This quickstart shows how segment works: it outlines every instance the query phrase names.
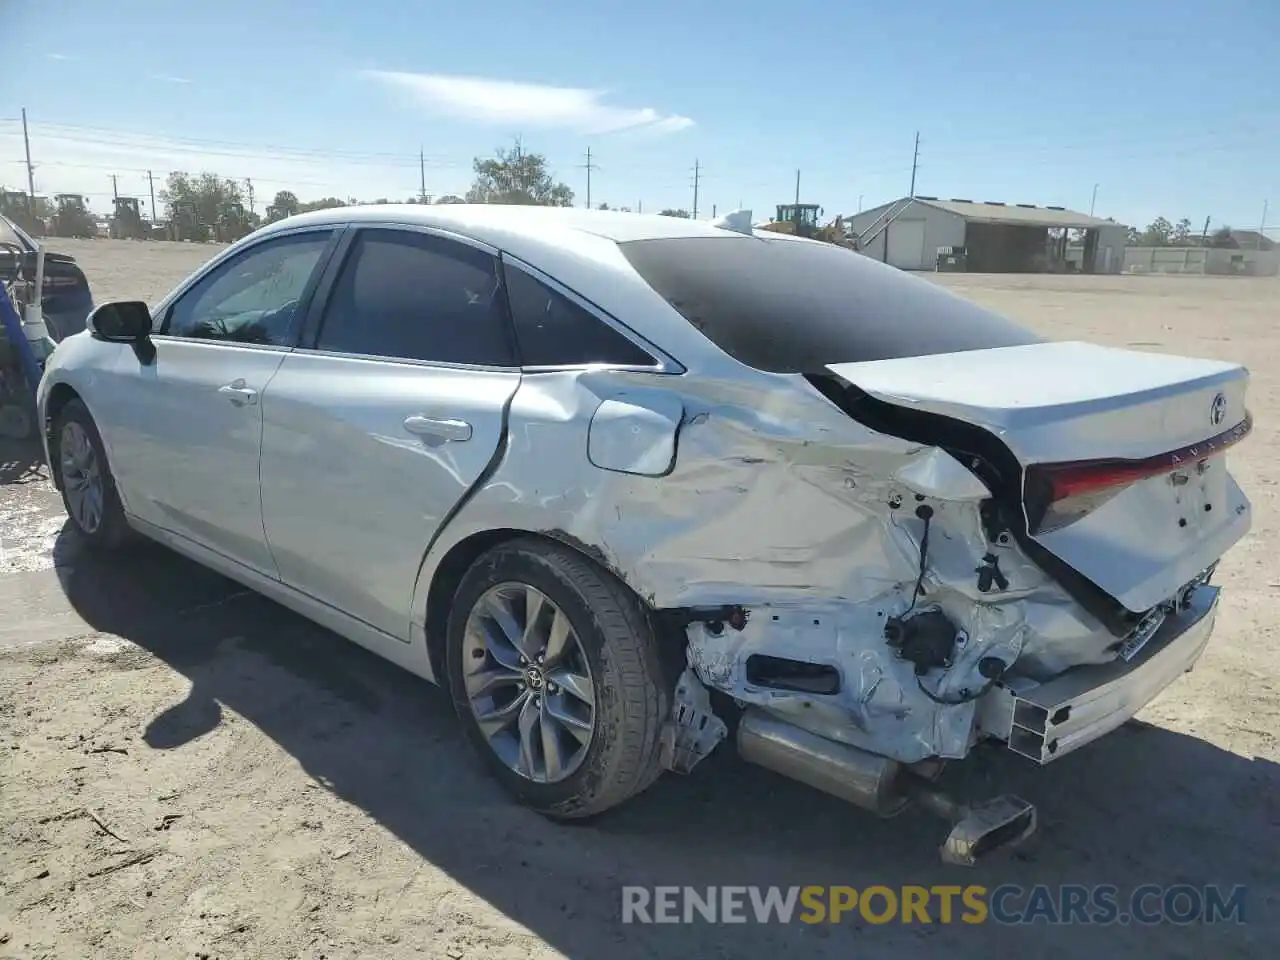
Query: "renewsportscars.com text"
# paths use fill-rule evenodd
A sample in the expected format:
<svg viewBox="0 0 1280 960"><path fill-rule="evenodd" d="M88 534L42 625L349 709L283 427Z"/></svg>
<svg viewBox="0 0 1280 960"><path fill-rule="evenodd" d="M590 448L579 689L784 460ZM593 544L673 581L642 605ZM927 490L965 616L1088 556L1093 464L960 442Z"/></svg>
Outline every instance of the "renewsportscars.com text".
<svg viewBox="0 0 1280 960"><path fill-rule="evenodd" d="M627 923L701 923L818 924L860 921L873 924L1032 924L1067 925L1245 923L1245 887L1143 884L1124 894L1117 885L1065 885L1024 887L1009 884L990 888L981 885L885 886L798 886L784 887L730 886L710 887L622 887L622 922Z"/></svg>

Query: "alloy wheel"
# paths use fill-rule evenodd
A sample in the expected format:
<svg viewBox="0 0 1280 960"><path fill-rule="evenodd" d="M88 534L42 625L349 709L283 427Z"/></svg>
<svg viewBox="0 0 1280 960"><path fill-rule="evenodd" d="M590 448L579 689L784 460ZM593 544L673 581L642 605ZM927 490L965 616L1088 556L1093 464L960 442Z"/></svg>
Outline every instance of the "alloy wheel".
<svg viewBox="0 0 1280 960"><path fill-rule="evenodd" d="M572 775L582 763L591 744L595 727L595 688L584 649L566 614L541 591L523 583L503 583L489 589L477 601L469 614L464 633L463 668L465 688L470 708L485 739L499 759L517 774L537 783L556 783Z"/></svg>
<svg viewBox="0 0 1280 960"><path fill-rule="evenodd" d="M62 428L59 443L60 468L69 510L78 527L86 534L95 534L102 525L105 497L103 475L97 454L84 427L79 422L69 421Z"/></svg>

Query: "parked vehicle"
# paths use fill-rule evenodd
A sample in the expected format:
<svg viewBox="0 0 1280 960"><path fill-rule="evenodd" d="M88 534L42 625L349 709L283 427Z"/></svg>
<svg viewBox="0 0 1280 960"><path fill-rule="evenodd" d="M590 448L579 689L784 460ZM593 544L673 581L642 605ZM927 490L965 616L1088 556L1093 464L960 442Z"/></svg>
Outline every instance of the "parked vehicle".
<svg viewBox="0 0 1280 960"><path fill-rule="evenodd" d="M87 279L71 256L49 252L14 220L0 214L0 297L4 297L13 309L5 311L9 322L0 323L0 437L30 441L39 437L40 431L35 409L34 389L45 359L57 343L69 335L84 330L87 317L94 304Z"/></svg>
<svg viewBox="0 0 1280 960"><path fill-rule="evenodd" d="M341 208L297 216L261 229L223 253L157 304L107 303L51 357L38 394L49 458L72 520L88 544L108 550L139 532L230 576L449 690L467 734L499 780L527 805L556 818L595 815L642 791L665 770L688 772L730 732L744 757L887 816L914 799L953 821L942 855L961 864L1022 839L1035 828L1035 808L1013 796L967 805L936 788L937 771L987 740L1046 764L1111 731L1198 660L1217 609L1214 565L1250 526L1250 505L1226 468L1225 451L1249 432L1245 369L1234 364L1046 340L931 283L828 243L677 218L567 209L454 205Z"/></svg>

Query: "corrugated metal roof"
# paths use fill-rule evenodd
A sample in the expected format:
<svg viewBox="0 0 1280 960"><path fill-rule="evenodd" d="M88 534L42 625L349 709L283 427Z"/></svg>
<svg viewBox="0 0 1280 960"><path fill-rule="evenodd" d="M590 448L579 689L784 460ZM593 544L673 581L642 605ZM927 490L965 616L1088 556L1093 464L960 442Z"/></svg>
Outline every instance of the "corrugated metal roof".
<svg viewBox="0 0 1280 960"><path fill-rule="evenodd" d="M1115 224L1110 221L1060 207L1043 207L1026 204L1008 204L996 202L975 202L963 199L946 199L927 198L916 196L916 202L959 215L970 221L1035 226L1078 228L1089 228Z"/></svg>

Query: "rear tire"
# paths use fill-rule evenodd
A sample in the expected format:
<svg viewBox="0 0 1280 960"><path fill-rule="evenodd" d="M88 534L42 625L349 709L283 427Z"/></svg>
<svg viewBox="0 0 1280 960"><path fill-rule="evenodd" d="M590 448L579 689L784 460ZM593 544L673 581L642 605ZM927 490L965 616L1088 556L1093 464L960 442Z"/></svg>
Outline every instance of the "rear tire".
<svg viewBox="0 0 1280 960"><path fill-rule="evenodd" d="M125 546L132 537L98 429L86 406L77 398L66 403L56 417L50 447L51 466L56 472L64 506L73 526L86 545L95 550L114 550Z"/></svg>
<svg viewBox="0 0 1280 960"><path fill-rule="evenodd" d="M480 557L463 578L454 599L447 632L446 674L455 707L468 739L501 784L520 802L549 817L566 820L590 817L622 803L651 785L660 774L659 738L671 710L671 692L660 663L655 635L647 611L625 585L571 549L533 539L520 539L501 544Z"/></svg>

